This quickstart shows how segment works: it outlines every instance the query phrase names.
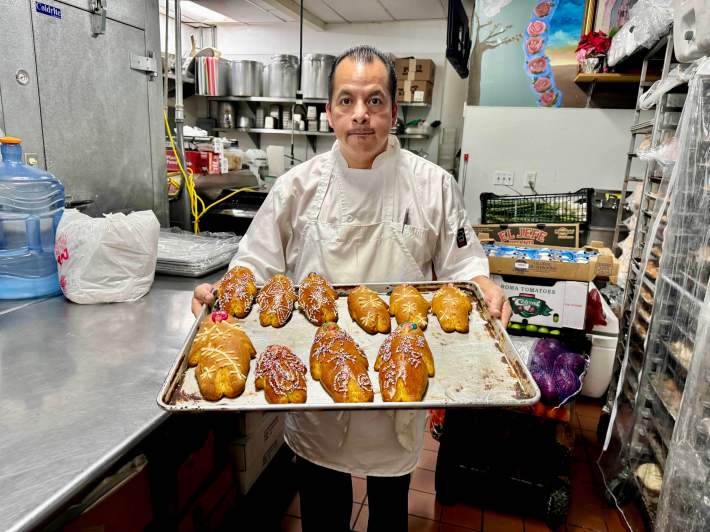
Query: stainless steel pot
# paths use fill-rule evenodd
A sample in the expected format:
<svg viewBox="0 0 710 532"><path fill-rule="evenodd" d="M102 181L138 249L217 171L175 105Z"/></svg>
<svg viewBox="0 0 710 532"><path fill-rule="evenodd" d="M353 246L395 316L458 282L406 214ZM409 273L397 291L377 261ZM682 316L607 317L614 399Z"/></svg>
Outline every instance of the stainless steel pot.
<svg viewBox="0 0 710 532"><path fill-rule="evenodd" d="M264 64L257 61L241 60L232 61L231 70L230 90L229 94L233 96L261 96L262 92L262 81Z"/></svg>
<svg viewBox="0 0 710 532"><path fill-rule="evenodd" d="M298 81L298 59L295 55L273 55L270 63L265 67L263 81L264 95L270 97L281 97L292 98L296 96Z"/></svg>
<svg viewBox="0 0 710 532"><path fill-rule="evenodd" d="M324 54L304 54L301 75L301 87L304 98L328 98L328 78L335 60L335 56Z"/></svg>
<svg viewBox="0 0 710 532"><path fill-rule="evenodd" d="M235 112L234 105L229 102L219 102L218 110L219 122L220 128L231 129L235 127Z"/></svg>

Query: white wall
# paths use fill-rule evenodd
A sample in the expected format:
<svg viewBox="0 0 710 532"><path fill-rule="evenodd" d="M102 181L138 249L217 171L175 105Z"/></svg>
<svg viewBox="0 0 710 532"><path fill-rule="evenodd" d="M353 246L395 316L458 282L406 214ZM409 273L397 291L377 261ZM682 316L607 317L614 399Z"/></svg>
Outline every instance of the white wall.
<svg viewBox="0 0 710 532"><path fill-rule="evenodd" d="M408 108L407 119L426 118L429 122L446 117L444 127L461 127L463 99L459 85L453 81L449 82L451 67L447 65L444 57L446 30L446 20L351 24L329 24L323 32L304 26L303 53L326 53L337 55L349 47L361 44L369 44L397 56L413 56L432 59L436 66L432 108ZM268 62L271 55L279 53L299 54L299 27L297 23L250 25L219 25L217 32L216 45L227 59L247 59ZM422 149L428 153L431 160L437 161L439 138L438 132L430 141L411 141L408 147ZM301 137L296 140L296 158L302 158L312 155L305 138ZM267 144L288 145L287 137L278 135L262 135L262 148ZM317 152L327 151L335 138L318 137ZM247 148L254 147L247 135L236 133L241 145ZM454 93L448 95L446 84ZM450 108L454 109L453 116Z"/></svg>
<svg viewBox="0 0 710 532"><path fill-rule="evenodd" d="M532 194L531 190L525 187L525 171L537 171L536 189L540 193L553 193L573 191L586 187L621 190L630 138L629 128L633 122L633 110L564 108L558 109L466 106L464 114L464 122L461 164L463 168L463 154L469 153L465 198L468 213L473 223L480 222L480 193L493 192L500 195L516 194L508 188L493 185L496 170L514 171L514 188L523 194ZM632 175L640 175L640 167L632 169Z"/></svg>
<svg viewBox="0 0 710 532"><path fill-rule="evenodd" d="M181 38L182 56L187 57L191 49L191 43L190 36L193 34L199 47L201 39L200 30L183 23L181 26ZM174 29L175 19L172 17L168 17L168 52L174 55L175 49L175 44ZM161 51L165 52L165 30L166 23L164 14L159 14L160 26L160 35ZM203 31L209 32L208 29Z"/></svg>

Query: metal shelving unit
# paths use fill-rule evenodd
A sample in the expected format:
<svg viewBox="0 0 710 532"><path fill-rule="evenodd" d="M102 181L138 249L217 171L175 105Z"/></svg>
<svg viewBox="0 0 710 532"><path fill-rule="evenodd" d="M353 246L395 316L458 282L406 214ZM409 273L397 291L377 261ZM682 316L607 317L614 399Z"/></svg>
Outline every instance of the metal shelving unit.
<svg viewBox="0 0 710 532"><path fill-rule="evenodd" d="M623 220L631 214L629 210L625 208L628 195L631 191L629 186L630 182L643 182L645 178L638 176L632 176L634 161L638 156L637 151L640 136L654 132L660 118L660 106L657 110L653 119L642 119L643 111L640 107L641 97L646 89L652 85L656 76L649 76L648 67L650 62L664 61L663 77L667 75L672 55L672 33L659 41L646 55L643 61L635 108L633 124L630 128L631 135L627 157L621 196L622 200L622 207L618 209L616 223L613 240L612 249L615 249L620 240L619 236L621 231L626 229ZM664 55L658 56L660 51L664 51ZM645 172L648 174L648 167Z"/></svg>
<svg viewBox="0 0 710 532"><path fill-rule="evenodd" d="M668 188L672 169L650 160L647 166L637 224L634 233L630 267L626 286L615 365L615 379L610 387L605 412L616 412L611 432L611 445L600 461L611 499L622 504L631 497L637 497L650 523L655 523L660 491L656 475L663 476L672 450L671 441L677 421L693 347L698 350L694 340L701 294L688 288L687 273L701 268L692 258L690 239L707 238L710 233L709 207L697 183L683 183L683 176L679 177L674 190ZM663 96L656 107L651 134L651 147L658 147L665 131L673 131L676 127L663 124L663 116L670 108L666 105L667 95ZM672 38L668 36L651 51L657 54L665 46L663 76L667 75L673 60ZM637 133L648 130L648 122L637 122L632 129L632 147ZM707 285L707 271L695 286ZM690 219L696 232L684 230Z"/></svg>
<svg viewBox="0 0 710 532"><path fill-rule="evenodd" d="M328 99L308 99L243 96L208 96L208 101L224 102L242 102L250 109L249 114L256 116L256 109L259 104L283 104L290 105L292 117L297 105L319 105L323 106L328 103ZM317 137L335 137L333 132L308 131L285 129L253 128L215 128L214 131L218 133L246 133L255 145L261 147L261 134L271 134L306 137L313 152L315 152ZM431 104L419 102L398 104L406 123L409 108L429 108ZM398 134L397 137L402 140L427 140L431 138L428 134ZM239 110L238 115L244 115L246 110Z"/></svg>

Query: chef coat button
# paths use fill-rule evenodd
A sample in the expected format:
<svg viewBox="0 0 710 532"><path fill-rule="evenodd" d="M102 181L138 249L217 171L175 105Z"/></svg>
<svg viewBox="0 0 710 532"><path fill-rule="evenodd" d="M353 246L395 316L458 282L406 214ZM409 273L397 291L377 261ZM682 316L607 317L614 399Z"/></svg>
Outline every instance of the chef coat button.
<svg viewBox="0 0 710 532"><path fill-rule="evenodd" d="M353 219L352 216L348 215L347 217L346 215L346 219L345 217L346 222L352 222Z"/></svg>

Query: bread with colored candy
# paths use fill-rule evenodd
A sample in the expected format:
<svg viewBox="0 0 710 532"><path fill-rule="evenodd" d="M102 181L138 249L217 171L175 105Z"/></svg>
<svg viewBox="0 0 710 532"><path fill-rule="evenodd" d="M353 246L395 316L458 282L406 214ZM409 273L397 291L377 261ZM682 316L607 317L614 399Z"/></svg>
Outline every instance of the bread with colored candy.
<svg viewBox="0 0 710 532"><path fill-rule="evenodd" d="M338 317L336 302L338 295L329 282L322 276L314 272L310 272L299 286L298 299L299 308L304 314L309 321L315 325L319 326L327 322L333 322L337 321Z"/></svg>
<svg viewBox="0 0 710 532"><path fill-rule="evenodd" d="M428 379L434 376L435 372L433 357L423 332L415 323L403 323L388 336L380 348L375 364L375 370L379 372L380 389L383 401L388 402L418 402L422 400L428 387Z"/></svg>
<svg viewBox="0 0 710 532"><path fill-rule="evenodd" d="M305 403L307 398L307 389L305 377L306 373L306 368L302 361L287 347L282 345L269 345L257 360L255 379L255 386L257 390L264 390L266 399L271 404Z"/></svg>
<svg viewBox="0 0 710 532"><path fill-rule="evenodd" d="M243 318L248 315L252 307L254 299L257 293L256 281L253 272L245 267L237 266L227 272L218 286L218 300L222 309L229 313L229 315L239 318Z"/></svg>
<svg viewBox="0 0 710 532"><path fill-rule="evenodd" d="M295 302L297 298L295 292L293 284L289 278L282 274L277 274L268 281L260 291L257 297L257 302L260 308L260 324L265 327L270 326L277 328L281 327L288 321L291 316Z"/></svg>
<svg viewBox="0 0 710 532"><path fill-rule="evenodd" d="M320 327L316 333L310 354L310 368L313 379L320 381L323 387L335 402L372 402L374 398L373 388L368 373L369 363L363 351L349 334L334 323L326 323Z"/></svg>

